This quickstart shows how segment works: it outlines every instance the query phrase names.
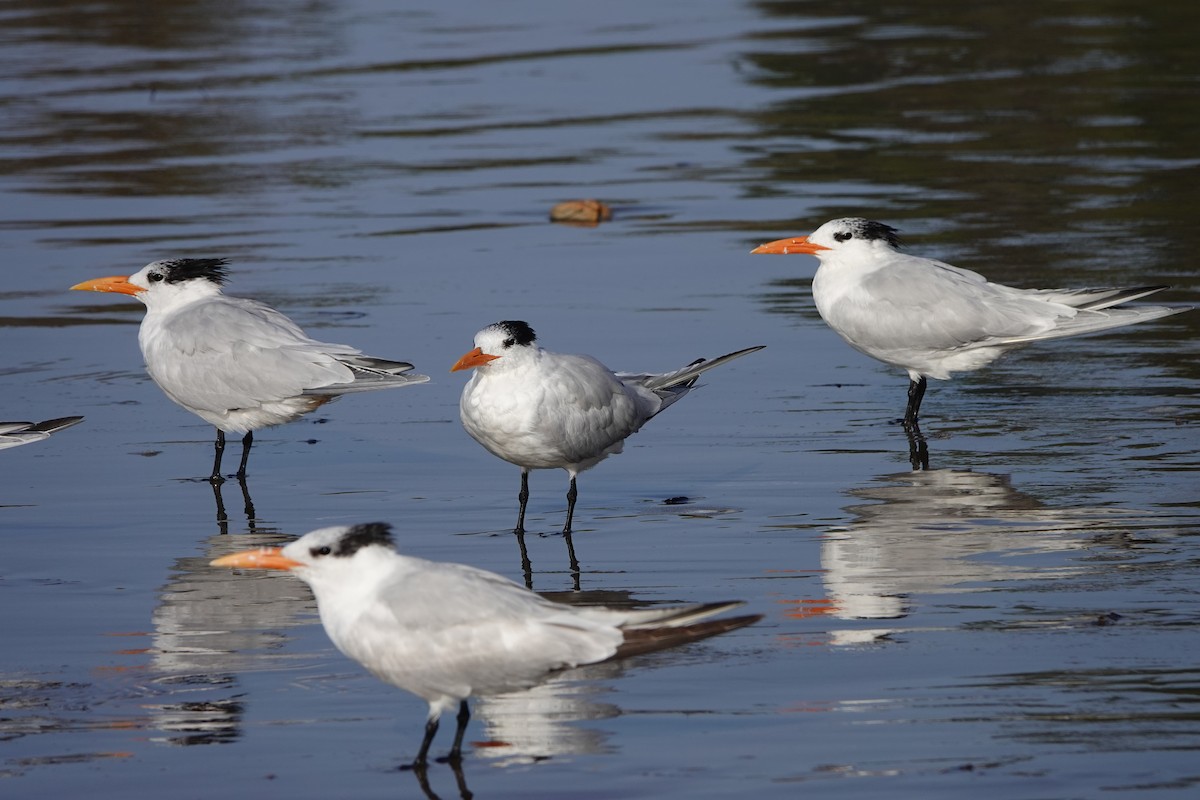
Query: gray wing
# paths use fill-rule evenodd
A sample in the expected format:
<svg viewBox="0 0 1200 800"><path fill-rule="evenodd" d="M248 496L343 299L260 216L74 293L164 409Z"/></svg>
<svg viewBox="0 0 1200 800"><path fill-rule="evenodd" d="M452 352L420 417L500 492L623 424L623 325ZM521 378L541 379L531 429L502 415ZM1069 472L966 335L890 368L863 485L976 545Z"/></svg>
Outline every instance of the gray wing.
<svg viewBox="0 0 1200 800"><path fill-rule="evenodd" d="M543 373L550 383L543 396L541 406L547 424L558 425L557 438L563 445L564 455L575 462L595 456L606 448L616 445L637 430L661 408L661 400L653 394L628 385L604 365L589 356L546 353L543 358L552 368ZM566 452L571 442L578 445L575 452Z"/></svg>
<svg viewBox="0 0 1200 800"><path fill-rule="evenodd" d="M1021 290L988 282L982 275L946 264L905 256L889 267L867 275L862 282L863 291L873 298L868 313L839 314L836 305L830 309L838 330L852 341L876 348L887 348L900 341L907 347L949 349L977 344L996 344L995 339L1033 338L1054 328L1062 319L1072 317L1078 312L1063 304L1050 302Z"/></svg>
<svg viewBox="0 0 1200 800"><path fill-rule="evenodd" d="M394 361L368 356L339 356L338 360L350 369L353 374L352 382L307 389L304 393L309 396L338 395L429 382L429 376L413 372L414 367L411 363Z"/></svg>
<svg viewBox="0 0 1200 800"><path fill-rule="evenodd" d="M282 313L256 301L222 296L184 308L148 335L143 326L142 347L149 372L166 392L187 406L219 412L299 396L309 390L352 382L355 374L340 359L361 354L351 346L314 341Z"/></svg>
<svg viewBox="0 0 1200 800"><path fill-rule="evenodd" d="M551 602L498 575L466 566L412 559L415 569L405 571L381 591L380 602L371 605L371 617L363 620L364 631L399 631L403 634L374 645L394 673L407 673L411 664L419 664L420 679L446 694L461 695L466 688L481 694L531 686L556 669L603 660L615 653L625 636L610 620L579 615L570 607ZM444 675L445 685L439 685L438 674Z"/></svg>

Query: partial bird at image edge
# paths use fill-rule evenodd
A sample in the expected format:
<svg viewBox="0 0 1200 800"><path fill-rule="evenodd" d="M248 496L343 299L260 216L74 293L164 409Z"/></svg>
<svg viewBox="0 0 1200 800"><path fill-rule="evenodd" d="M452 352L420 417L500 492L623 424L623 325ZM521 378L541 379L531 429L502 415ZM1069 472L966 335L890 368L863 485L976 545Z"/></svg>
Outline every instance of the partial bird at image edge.
<svg viewBox="0 0 1200 800"><path fill-rule="evenodd" d="M5 449L44 440L52 434L73 426L83 421L84 417L80 416L69 416L36 422L18 421L6 421L0 422L0 449Z"/></svg>

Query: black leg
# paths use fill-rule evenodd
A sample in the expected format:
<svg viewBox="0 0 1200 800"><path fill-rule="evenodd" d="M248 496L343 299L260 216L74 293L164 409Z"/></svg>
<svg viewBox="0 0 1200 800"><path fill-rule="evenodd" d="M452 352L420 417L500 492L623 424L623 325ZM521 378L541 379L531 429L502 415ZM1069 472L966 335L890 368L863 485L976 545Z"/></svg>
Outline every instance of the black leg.
<svg viewBox="0 0 1200 800"><path fill-rule="evenodd" d="M568 535L572 532L573 517L577 496L577 490L576 479L573 474L570 479L569 489L567 495L568 504L566 520L563 530L563 535Z"/></svg>
<svg viewBox="0 0 1200 800"><path fill-rule="evenodd" d="M925 376L921 376L918 380L910 380L908 392L908 401L903 422L907 426L912 425L916 425L920 407L927 385L927 380Z"/></svg>
<svg viewBox="0 0 1200 800"><path fill-rule="evenodd" d="M217 429L217 434L214 446L214 450L215 454L213 468L209 481L213 483L222 483L224 479L221 474L221 466L222 458L225 447L225 436L223 430Z"/></svg>
<svg viewBox="0 0 1200 800"><path fill-rule="evenodd" d="M428 762L427 755L434 737L436 735L439 725L439 721L438 717L432 717L426 721L424 737L417 757L411 765L414 769L427 767Z"/></svg>
<svg viewBox="0 0 1200 800"><path fill-rule="evenodd" d="M523 468L521 474L521 487L518 495L519 503L519 514L514 533L517 537L521 555L522 567L527 588L532 589L532 565L529 558L524 538L525 530L524 524L527 502L529 497L528 480L528 470Z"/></svg>
<svg viewBox="0 0 1200 800"><path fill-rule="evenodd" d="M462 743L470 717L469 707L466 698L460 702L460 708L456 718L457 726L455 735L452 747L446 759L449 764L460 763L462 759L461 752Z"/></svg>
<svg viewBox="0 0 1200 800"><path fill-rule="evenodd" d="M575 588L579 589L579 564L577 560L573 544L572 534L573 516L578 492L577 491L576 477L572 475L570 481L567 497L568 503L567 516L563 531L563 535L567 546L570 565L570 569L575 579Z"/></svg>
<svg viewBox="0 0 1200 800"><path fill-rule="evenodd" d="M519 503L519 514L517 524L513 532L518 535L523 535L525 531L524 525L527 502L529 497L528 480L528 470L522 468L521 479L521 487L518 495Z"/></svg>
<svg viewBox="0 0 1200 800"><path fill-rule="evenodd" d="M242 441L243 449L239 468L237 472L237 476L240 481L244 481L246 474L246 467L253 440L253 431L247 432Z"/></svg>

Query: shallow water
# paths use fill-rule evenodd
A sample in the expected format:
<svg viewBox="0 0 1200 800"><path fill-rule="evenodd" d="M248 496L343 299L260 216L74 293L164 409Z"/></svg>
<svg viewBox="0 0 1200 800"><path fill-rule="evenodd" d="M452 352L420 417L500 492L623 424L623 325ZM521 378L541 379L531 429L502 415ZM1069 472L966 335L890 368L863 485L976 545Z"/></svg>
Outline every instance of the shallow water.
<svg viewBox="0 0 1200 800"><path fill-rule="evenodd" d="M1190 798L1199 779L1200 589L1197 313L1097 336L1030 347L985 371L930 387L923 419L932 470L914 473L898 427L906 378L853 352L820 322L808 293L814 259L748 258L752 245L853 213L899 225L911 249L1023 286L1170 283L1164 303L1200 301L1195 195L1200 117L1194 3L1069 2L953 8L941 3L434 3L9 3L2 14L0 184L7 266L0 307L8 348L0 372L4 420L85 415L83 424L1 454L0 776L7 796L422 796L414 775L397 771L418 746L425 703L377 682L331 648L297 579L208 568L211 557L334 523L391 520L405 551L524 577L513 536L519 472L480 450L456 421L462 377L446 372L485 323L526 318L549 349L591 353L618 370L666 369L756 343L768 348L711 374L702 389L630 439L625 452L582 476L575 542L583 573L571 576L561 536L566 476L534 473L528 546L534 588L581 602L662 602L743 598L763 623L683 650L578 670L526 694L478 702L462 779L476 797L939 796L1074 798L1108 792ZM208 486L212 429L168 402L144 374L135 339L141 305L65 287L174 255L227 256L236 268L230 291L272 302L321 337L412 362L435 381L403 391L347 398L298 423L259 433L246 485ZM611 203L615 219L592 229L548 224L549 207L580 196ZM446 798L462 792L450 768L432 768L428 790Z"/></svg>

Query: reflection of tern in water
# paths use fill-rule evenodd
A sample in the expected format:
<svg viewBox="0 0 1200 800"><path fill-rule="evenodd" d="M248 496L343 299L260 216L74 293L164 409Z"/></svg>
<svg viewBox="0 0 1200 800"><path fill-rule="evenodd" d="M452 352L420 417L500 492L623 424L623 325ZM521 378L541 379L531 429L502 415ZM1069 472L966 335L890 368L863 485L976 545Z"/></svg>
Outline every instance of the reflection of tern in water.
<svg viewBox="0 0 1200 800"><path fill-rule="evenodd" d="M608 733L573 723L615 718L622 713L619 707L602 699L612 690L597 682L619 678L635 660L605 662L578 667L564 672L544 683L523 691L477 698L473 714L484 723L486 739L472 743L478 754L503 764L537 761L556 756L602 754L613 750L607 743ZM627 591L594 590L539 593L547 599L578 606L603 606L634 609L640 605Z"/></svg>
<svg viewBox="0 0 1200 800"><path fill-rule="evenodd" d="M484 723L484 739L472 742L477 755L494 760L499 765L538 762L552 757L605 754L617 749L608 743L610 732L583 726L577 723L617 718L625 713L616 703L605 701L614 690L604 682L617 680L630 671L668 662L665 653L653 653L582 666L562 672L544 683L523 691L475 698L474 716ZM539 593L543 598L575 606L637 609L647 607L629 591L606 589Z"/></svg>
<svg viewBox="0 0 1200 800"><path fill-rule="evenodd" d="M970 586L1072 573L1072 567L1025 567L1011 557L1078 549L1082 543L1079 535L1071 536L1089 519L1118 512L1108 509L1050 509L1035 498L1010 487L1010 476L962 470L931 470L882 476L868 486L850 491L851 496L874 502L846 507L855 517L846 527L827 531L822 546L823 579L828 597L817 611L840 619L896 619L909 615L913 596L970 591ZM833 631L837 643L869 641L891 631ZM815 606L809 602L807 616Z"/></svg>
<svg viewBox="0 0 1200 800"><path fill-rule="evenodd" d="M83 416L70 416L35 423L23 421L19 422L0 422L0 449L5 449L44 440L54 433L77 424L83 420Z"/></svg>
<svg viewBox="0 0 1200 800"><path fill-rule="evenodd" d="M247 520L248 531L252 533L256 531L256 511L248 489L246 478L240 475L237 480L241 492L243 503L243 512ZM228 534L228 516L225 506L223 494L223 483L211 482L216 508L216 518L221 534Z"/></svg>
<svg viewBox="0 0 1200 800"><path fill-rule="evenodd" d="M618 678L626 668L621 662L608 662L574 669L528 690L480 698L475 703L474 716L484 723L485 739L472 743L478 755L497 760L504 764L539 761L555 756L604 754L614 749L606 742L610 733L574 723L614 718L621 715L620 708L601 699L611 690L596 682Z"/></svg>
<svg viewBox="0 0 1200 800"><path fill-rule="evenodd" d="M204 542L202 554L177 559L152 615L154 630L150 654L155 686L167 696L148 706L155 727L164 734L155 741L181 745L228 743L238 738L245 702L237 673L275 668L284 657L278 653L287 638L281 629L309 623L315 610L311 595L302 584L273 575L248 582L229 572L213 570L207 566L212 557L229 551L229 537L218 533ZM276 545L286 538L278 534L260 533L238 537L239 544Z"/></svg>
<svg viewBox="0 0 1200 800"><path fill-rule="evenodd" d="M619 679L631 670L666 662L663 654L658 653L622 660L605 662L578 667L564 672L545 683L524 691L477 698L473 715L484 722L486 739L472 743L478 756L496 760L500 766L541 761L552 757L608 754L617 749L608 743L610 732L582 726L578 723L618 718L626 712L615 703L605 700L614 690L604 683ZM572 604L596 605L598 601L581 599ZM584 596L608 594L613 592L582 592Z"/></svg>

